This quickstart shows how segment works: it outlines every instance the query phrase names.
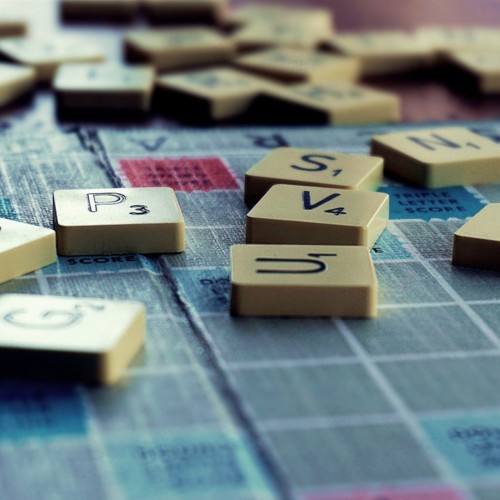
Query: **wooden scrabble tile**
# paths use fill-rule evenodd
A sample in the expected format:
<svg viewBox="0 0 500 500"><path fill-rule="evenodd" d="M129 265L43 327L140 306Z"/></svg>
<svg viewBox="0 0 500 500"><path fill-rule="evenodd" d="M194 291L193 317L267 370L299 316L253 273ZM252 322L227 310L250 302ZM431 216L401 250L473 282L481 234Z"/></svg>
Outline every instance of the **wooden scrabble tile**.
<svg viewBox="0 0 500 500"><path fill-rule="evenodd" d="M255 102L252 111L259 121L290 124L297 123L305 124L312 123L342 125L380 123L389 123L398 121L400 114L400 102L398 96L392 93L372 89L368 87L342 82L329 83L301 84L288 87L276 86L266 88L262 94Z"/></svg>
<svg viewBox="0 0 500 500"><path fill-rule="evenodd" d="M356 58L339 56L302 49L279 47L247 55L236 59L235 64L243 69L286 83L341 81L354 82L359 76L359 63Z"/></svg>
<svg viewBox="0 0 500 500"><path fill-rule="evenodd" d="M0 38L21 37L26 35L28 29L26 21L20 19L6 18L2 15L0 19Z"/></svg>
<svg viewBox="0 0 500 500"><path fill-rule="evenodd" d="M125 48L127 60L134 62L146 62L152 65L159 71L164 71L225 62L231 59L235 53L234 43L228 38L211 29L198 27L196 28L174 28L158 30L137 31L129 33L125 38Z"/></svg>
<svg viewBox="0 0 500 500"><path fill-rule="evenodd" d="M53 86L57 97L58 105L61 109L68 110L103 109L112 110L145 111L149 110L154 86L155 73L152 67L138 66L126 66L114 64L65 64L61 66L56 74Z"/></svg>
<svg viewBox="0 0 500 500"><path fill-rule="evenodd" d="M247 215L246 236L246 243L279 244L356 245L372 247L387 225L389 213L389 196L383 193L277 184L271 187L268 191Z"/></svg>
<svg viewBox="0 0 500 500"><path fill-rule="evenodd" d="M144 306L139 302L102 300L97 298L84 298L19 294L5 294L0 297L0 372L26 377L47 378L55 378L67 381L78 381L109 384L117 381L122 375L127 366L143 344L146 332Z"/></svg>
<svg viewBox="0 0 500 500"><path fill-rule="evenodd" d="M306 28L312 31L320 31L323 33L331 33L334 26L334 16L331 9L315 7L294 7L290 5L282 6L284 5L246 4L234 9L230 15L231 23L235 25L244 25L267 22L280 23L285 19L290 23L301 24Z"/></svg>
<svg viewBox="0 0 500 500"><path fill-rule="evenodd" d="M254 99L265 86L267 82L237 70L229 68L211 68L206 69L166 75L157 79L157 97L156 102L159 107L177 115L182 119L207 120L220 120L236 116L246 111Z"/></svg>
<svg viewBox="0 0 500 500"><path fill-rule="evenodd" d="M34 39L15 38L3 40L0 40L0 55L13 62L25 65L34 68L36 72L38 81L47 83L51 81L59 65L72 62L99 62L104 60L103 52L99 48L94 46L86 40L67 39L62 37L42 40Z"/></svg>
<svg viewBox="0 0 500 500"><path fill-rule="evenodd" d="M484 51L467 51L453 52L449 54L449 60L473 79L473 83L483 94L491 94L500 93L500 43L498 52Z"/></svg>
<svg viewBox="0 0 500 500"><path fill-rule="evenodd" d="M228 0L141 0L150 21L155 23L176 22L187 22L218 23L224 20L227 15L228 4Z"/></svg>
<svg viewBox="0 0 500 500"><path fill-rule="evenodd" d="M386 170L404 179L426 187L433 188L457 185L492 183L500 183L500 145L484 137L474 133L464 128L433 129L399 132L372 137L371 153L383 157Z"/></svg>
<svg viewBox="0 0 500 500"><path fill-rule="evenodd" d="M498 29L485 27L457 27L453 28L439 27L422 27L416 31L416 36L420 43L426 45L432 50L440 54L444 54L453 51L498 51L500 44L500 32Z"/></svg>
<svg viewBox="0 0 500 500"><path fill-rule="evenodd" d="M456 265L467 266L500 271L500 203L492 203L486 206L454 233L452 263Z"/></svg>
<svg viewBox="0 0 500 500"><path fill-rule="evenodd" d="M279 21L262 21L250 23L239 30L232 36L232 38L240 51L254 50L275 47L289 47L309 49L314 49L324 40L331 36L329 32L312 29L305 23L284 18Z"/></svg>
<svg viewBox="0 0 500 500"><path fill-rule="evenodd" d="M364 247L344 246L272 245L236 245L231 248L231 314L241 316L314 316L375 317L377 313L378 285L376 274L368 249Z"/></svg>
<svg viewBox="0 0 500 500"><path fill-rule="evenodd" d="M54 221L57 233L57 247L59 255L81 255L143 253L175 253L184 251L184 219L172 188L160 187L158 188L124 188L59 190L54 192Z"/></svg>
<svg viewBox="0 0 500 500"><path fill-rule="evenodd" d="M0 283L8 281L17 277L34 271L55 262L57 258L56 251L56 243L55 232L49 229L6 219L0 219Z"/></svg>
<svg viewBox="0 0 500 500"><path fill-rule="evenodd" d="M381 31L377 32L369 32L349 33L332 36L324 45L344 55L359 58L362 76L382 75L402 72L427 66L434 61L434 53L430 48L414 36L404 32L394 31Z"/></svg>
<svg viewBox="0 0 500 500"><path fill-rule="evenodd" d="M72 20L95 20L118 21L129 21L133 19L138 10L139 4L139 0L61 0L60 3L61 14L63 19Z"/></svg>
<svg viewBox="0 0 500 500"><path fill-rule="evenodd" d="M376 190L382 184L383 166L383 160L377 157L361 155L334 153L329 151L294 148L276 148L246 172L245 177L245 202L249 205L254 205L274 184L287 184L360 190Z"/></svg>
<svg viewBox="0 0 500 500"><path fill-rule="evenodd" d="M31 91L34 87L36 83L36 76L35 71L31 68L17 65L0 63L0 106L3 106L13 101L19 97Z"/></svg>

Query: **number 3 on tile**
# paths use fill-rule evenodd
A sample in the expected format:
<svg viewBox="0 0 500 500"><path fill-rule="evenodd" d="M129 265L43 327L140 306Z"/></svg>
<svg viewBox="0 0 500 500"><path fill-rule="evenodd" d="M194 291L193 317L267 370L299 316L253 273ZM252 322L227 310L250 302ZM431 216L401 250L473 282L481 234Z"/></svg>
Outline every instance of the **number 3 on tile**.
<svg viewBox="0 0 500 500"><path fill-rule="evenodd" d="M134 211L128 213L131 215L144 215L150 213L150 211L146 205L131 205L130 208L134 209Z"/></svg>

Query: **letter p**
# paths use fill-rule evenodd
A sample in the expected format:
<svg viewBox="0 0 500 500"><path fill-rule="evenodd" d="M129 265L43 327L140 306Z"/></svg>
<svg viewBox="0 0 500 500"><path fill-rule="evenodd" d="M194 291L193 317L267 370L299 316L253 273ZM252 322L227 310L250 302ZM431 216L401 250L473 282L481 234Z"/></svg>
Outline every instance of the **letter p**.
<svg viewBox="0 0 500 500"><path fill-rule="evenodd" d="M126 200L126 196L122 194L118 193L108 192L102 193L87 193L88 207L89 212L97 212L98 206L101 205L109 205L120 204Z"/></svg>

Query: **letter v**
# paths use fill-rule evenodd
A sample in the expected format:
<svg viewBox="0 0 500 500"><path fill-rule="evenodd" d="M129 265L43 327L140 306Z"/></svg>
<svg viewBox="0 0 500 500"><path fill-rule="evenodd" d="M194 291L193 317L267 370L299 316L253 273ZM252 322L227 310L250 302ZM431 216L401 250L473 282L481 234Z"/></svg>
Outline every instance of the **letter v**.
<svg viewBox="0 0 500 500"><path fill-rule="evenodd" d="M341 195L339 193L335 193L330 195L315 203L311 203L311 196L310 191L303 191L302 196L304 209L307 210L312 210L321 206L330 201Z"/></svg>

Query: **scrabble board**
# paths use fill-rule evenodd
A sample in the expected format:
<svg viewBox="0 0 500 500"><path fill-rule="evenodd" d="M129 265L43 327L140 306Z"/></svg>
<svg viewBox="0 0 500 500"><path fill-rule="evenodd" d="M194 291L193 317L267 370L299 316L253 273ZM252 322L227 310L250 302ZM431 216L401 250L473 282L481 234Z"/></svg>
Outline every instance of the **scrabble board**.
<svg viewBox="0 0 500 500"><path fill-rule="evenodd" d="M186 250L182 253L158 256L141 254L60 256L55 264L0 285L0 294L16 293L133 300L145 303L148 326L146 345L121 382L111 388L0 377L0 496L7 498L169 498L349 500L423 500L495 499L500 497L500 394L500 273L451 265L453 233L488 202L500 204L500 184L429 189L386 181L379 191L390 194L390 223L371 251L380 285L377 319L325 319L235 318L229 314L229 246L245 242L244 173L273 149L286 146L368 155L372 135L433 127L463 126L500 144L499 102L489 96L474 110L467 99L448 94L446 99L422 102L410 84L403 84L405 124L346 127L227 126L198 128L153 121L130 126L58 122L53 117L53 101L46 90L38 93L28 109L21 104L2 113L0 123L0 217L52 228L52 197L55 190L168 186L174 188L186 222Z"/></svg>

